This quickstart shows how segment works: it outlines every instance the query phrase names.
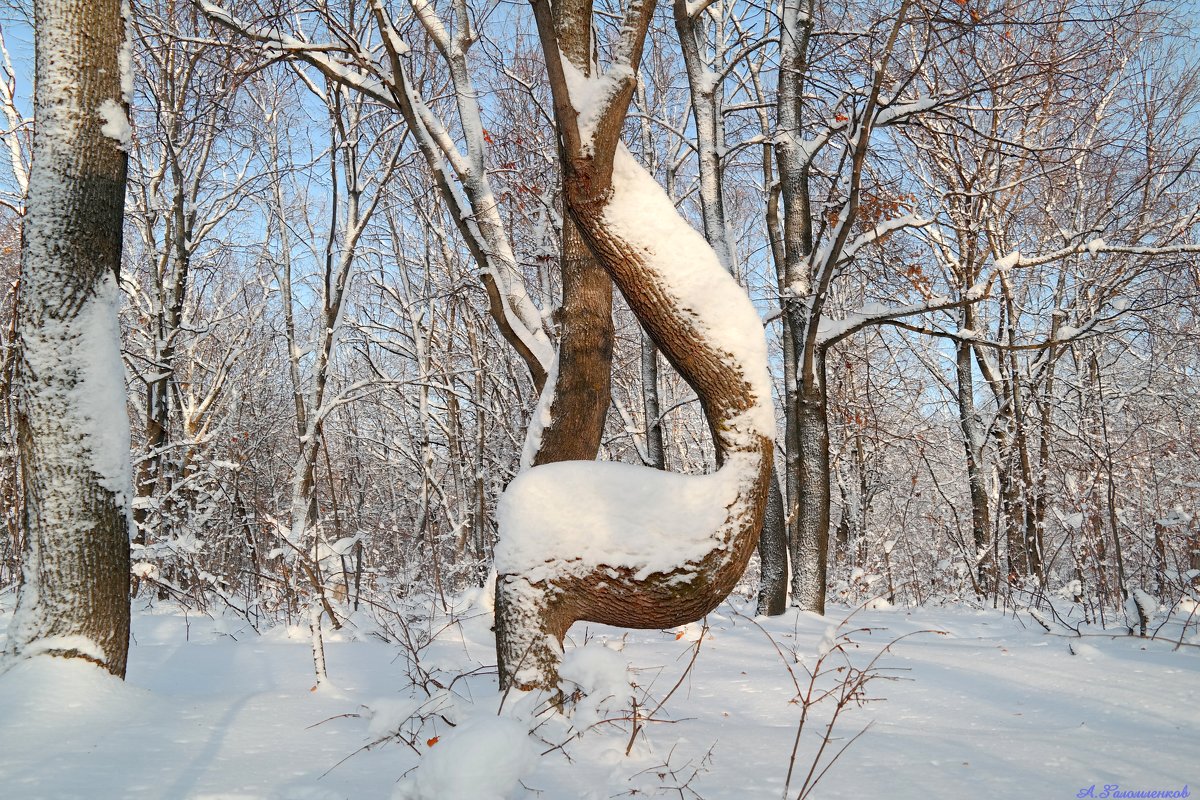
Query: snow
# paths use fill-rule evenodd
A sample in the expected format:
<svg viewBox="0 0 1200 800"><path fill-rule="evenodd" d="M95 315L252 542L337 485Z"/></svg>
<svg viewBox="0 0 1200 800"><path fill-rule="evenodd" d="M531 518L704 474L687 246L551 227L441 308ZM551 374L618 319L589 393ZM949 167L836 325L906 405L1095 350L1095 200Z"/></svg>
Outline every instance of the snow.
<svg viewBox="0 0 1200 800"><path fill-rule="evenodd" d="M1058 330L1058 335L1057 337L1059 341L1070 339L1077 336L1081 333L1080 329L1076 327L1068 325L1063 325Z"/></svg>
<svg viewBox="0 0 1200 800"><path fill-rule="evenodd" d="M995 260L994 266L997 271L1003 272L1011 269L1017 266L1020 262L1021 258L1021 254L1019 250L1014 250L1006 255Z"/></svg>
<svg viewBox="0 0 1200 800"><path fill-rule="evenodd" d="M578 730L586 730L600 723L607 717L629 706L635 695L630 678L628 663L624 655L608 644L597 642L591 642L566 652L559 670L564 692L570 696L573 692L572 686L578 689L581 694L571 711L573 724Z"/></svg>
<svg viewBox="0 0 1200 800"><path fill-rule="evenodd" d="M698 562L720 543L716 533L727 519L729 507L737 497L739 476L726 468L710 475L682 475L625 463L569 461L543 465L520 474L509 485L498 503L497 516L501 535L495 551L495 567L500 574L521 574L533 583L563 574L586 575L598 566L633 568L639 580L657 572L668 572L687 562Z"/></svg>
<svg viewBox="0 0 1200 800"><path fill-rule="evenodd" d="M450 798L471 798L479 800L505 800L518 788L520 780L536 763L538 752L528 735L528 726L520 721L499 716L477 718L456 728L431 748L411 782L404 784L394 796L398 800L446 800Z"/></svg>
<svg viewBox="0 0 1200 800"><path fill-rule="evenodd" d="M118 64L120 72L120 82L122 101L126 104L132 103L134 87L134 75L132 29L132 12L129 0L121 0L121 14L125 30L118 56Z"/></svg>
<svg viewBox="0 0 1200 800"><path fill-rule="evenodd" d="M99 285L95 296L86 302L80 312L76 323L81 333L74 356L82 366L73 407L82 409L82 430L90 452L92 469L99 477L99 485L124 499L126 506L131 495L132 475L130 460L130 433L126 404L124 362L121 355L118 315L120 293L115 276L108 272Z"/></svg>
<svg viewBox="0 0 1200 800"><path fill-rule="evenodd" d="M123 107L113 100L109 99L102 102L97 111L98 115L105 121L100 130L102 134L118 143L123 150L128 149L132 138L132 130L127 116Z"/></svg>
<svg viewBox="0 0 1200 800"><path fill-rule="evenodd" d="M546 380L530 419L521 454L520 466L523 471L529 469L541 448L544 432L553 422L553 405L556 394L559 360L556 353L550 360Z"/></svg>
<svg viewBox="0 0 1200 800"><path fill-rule="evenodd" d="M107 657L102 647L89 637L81 635L61 635L59 636L47 636L41 637L23 647L21 654L22 658L33 658L43 654L75 651L86 657L94 659L99 662L107 662Z"/></svg>
<svg viewBox="0 0 1200 800"><path fill-rule="evenodd" d="M591 145L597 126L602 118L608 102L615 96L621 81L633 73L628 65L614 64L605 72L599 75L587 76L566 58L560 56L571 102L577 113L577 123L583 148L585 154L591 151Z"/></svg>
<svg viewBox="0 0 1200 800"><path fill-rule="evenodd" d="M61 364L73 364L76 381L68 397L45 398L72 418L70 428L78 432L90 456L90 465L101 487L117 495L118 501L127 505L131 496L130 434L126 406L124 363L121 355L117 309L121 295L114 275L108 272L97 285L96 292L84 302L75 319L60 321L47 318L39 329L27 329L24 334L24 358L34 373L47 372Z"/></svg>
<svg viewBox="0 0 1200 800"><path fill-rule="evenodd" d="M780 617L750 619L754 605L736 598L709 615L703 641L678 640L676 631L626 631L594 625L575 631L562 670L597 694L620 691L591 726L570 701L562 715L539 706L536 695L504 697L496 688L491 619L460 596L453 622L419 598L402 609L420 630L437 632L419 653L375 636L387 626L359 616L343 631L326 631L330 673L340 692L314 692L306 631L281 625L258 634L237 617L183 612L170 606L136 610L127 684L80 660L39 658L18 662L0 677L0 780L6 798L242 798L246 800L334 800L338 798L527 798L587 800L626 796L667 797L695 771L690 788L707 800L780 797L800 710L791 673L805 686L822 641L850 634L852 663L862 667L886 645L906 633L878 663L886 672L865 687L871 703L848 707L834 729L835 746L872 724L835 765L812 797L886 797L895 800L946 800L986 793L1001 797L1070 798L1093 785L1118 784L1122 791L1180 790L1195 779L1195 710L1200 702L1200 649L1081 628L1082 637L1061 629L1050 635L1023 616L962 608L898 608L859 611L847 626L837 624L850 610L835 607L826 618L792 610ZM832 708L817 703L801 741L796 769L806 772ZM448 688L427 694L414 680L424 673ZM638 699L639 733L632 735L630 693ZM646 719L677 682L681 686L652 719ZM9 612L0 609L0 648ZM1178 638L1178 625L1163 633Z"/></svg>

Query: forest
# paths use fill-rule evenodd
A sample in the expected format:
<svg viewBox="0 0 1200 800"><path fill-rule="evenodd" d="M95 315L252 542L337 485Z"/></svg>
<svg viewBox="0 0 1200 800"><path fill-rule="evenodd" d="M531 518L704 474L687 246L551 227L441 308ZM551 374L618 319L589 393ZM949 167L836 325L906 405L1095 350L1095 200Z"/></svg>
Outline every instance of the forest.
<svg viewBox="0 0 1200 800"><path fill-rule="evenodd" d="M292 0L7 0L0 15L0 631L0 716L37 715L48 743L71 719L46 712L54 697L103 697L96 732L136 712L173 732L156 700L79 673L29 671L38 655L63 656L157 692L186 680L151 676L136 654L212 640L199 661L211 670L263 643L295 642L304 663L264 661L311 697L263 711L298 729L337 716L369 720L318 773L361 746L384 781L309 793L274 783L240 795L207 773L102 786L115 797L374 797L422 798L579 797L557 755L600 771L699 713L674 690L771 667L785 698L753 715L786 714L783 772L748 790L701 749L681 766L662 746L593 796L818 797L872 739L840 731L885 680L889 659L929 633L969 640L993 619L1004 654L1048 643L1073 665L1038 661L1030 686L1068 708L1064 669L1104 682L1132 649L1149 659L1141 691L1158 705L1139 716L1134 690L1114 726L1148 725L1139 769L1089 779L1081 740L1054 796L1186 796L1186 713L1200 636L1200 19L1192 5L1143 0ZM89 796L80 786L48 782L34 750L0 734L28 796ZM946 652L911 668L916 687L973 670L971 656L937 640ZM921 789L907 772L900 797L960 797L971 782ZM408 699L346 703L355 684ZM388 767L378 744L391 742L412 764ZM894 753L906 765L921 748L910 740ZM756 655L713 654L722 639ZM1100 794L1107 786L1181 794ZM212 695L247 688L211 680ZM365 662L341 655L371 642ZM933 728L952 734L948 706Z"/></svg>

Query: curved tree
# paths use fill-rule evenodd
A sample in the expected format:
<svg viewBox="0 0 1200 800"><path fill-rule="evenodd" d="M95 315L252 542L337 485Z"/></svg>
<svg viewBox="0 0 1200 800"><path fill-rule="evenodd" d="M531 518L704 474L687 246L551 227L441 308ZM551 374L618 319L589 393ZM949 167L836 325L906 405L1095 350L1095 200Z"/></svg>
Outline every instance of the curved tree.
<svg viewBox="0 0 1200 800"><path fill-rule="evenodd" d="M603 265L654 342L699 397L715 441L720 468L712 475L684 476L631 465L570 462L535 467L514 480L500 502L501 541L497 549L497 647L501 685L555 690L562 639L574 621L588 621L633 628L659 628L691 622L715 607L737 583L756 544L768 495L774 427L764 334L755 309L703 237L684 221L663 191L620 143L620 132L635 85L635 76L654 3L650 0L632 0L625 13L612 62L605 72L560 47L560 32L591 26L590 0L532 1L553 94L568 210L598 261Z"/></svg>

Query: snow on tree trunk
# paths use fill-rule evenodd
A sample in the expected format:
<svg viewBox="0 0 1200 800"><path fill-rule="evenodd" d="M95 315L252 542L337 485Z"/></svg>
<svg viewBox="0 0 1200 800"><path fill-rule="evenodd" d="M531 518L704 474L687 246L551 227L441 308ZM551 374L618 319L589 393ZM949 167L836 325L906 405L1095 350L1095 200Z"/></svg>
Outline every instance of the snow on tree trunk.
<svg viewBox="0 0 1200 800"><path fill-rule="evenodd" d="M37 32L34 153L22 256L18 433L25 489L26 556L17 611L10 629L9 652L21 658L44 654L84 658L123 678L126 668L129 628L130 443L117 315L127 145L129 136L118 55L124 35L119 0L35 0L34 11Z"/></svg>

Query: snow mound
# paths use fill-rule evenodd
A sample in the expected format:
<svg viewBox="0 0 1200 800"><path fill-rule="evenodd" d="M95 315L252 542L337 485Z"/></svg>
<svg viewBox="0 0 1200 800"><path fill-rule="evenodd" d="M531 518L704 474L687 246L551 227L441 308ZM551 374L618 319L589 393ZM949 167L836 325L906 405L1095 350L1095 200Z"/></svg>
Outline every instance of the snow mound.
<svg viewBox="0 0 1200 800"><path fill-rule="evenodd" d="M578 731L586 731L610 715L628 707L633 700L633 687L630 680L628 662L625 656L602 643L592 642L580 647L574 648L566 652L558 674L562 680L564 693L571 695L572 684L584 694L577 699L572 710L573 724Z"/></svg>
<svg viewBox="0 0 1200 800"><path fill-rule="evenodd" d="M525 724L511 718L496 716L481 716L459 726L439 740L429 751L412 777L400 786L394 796L395 800L448 800L455 798L478 800L505 800L519 787L520 779L532 769L537 761L538 751L529 737Z"/></svg>

